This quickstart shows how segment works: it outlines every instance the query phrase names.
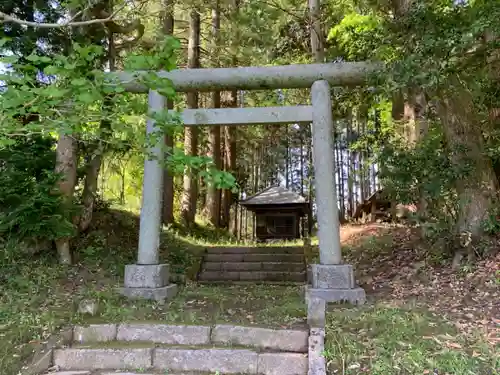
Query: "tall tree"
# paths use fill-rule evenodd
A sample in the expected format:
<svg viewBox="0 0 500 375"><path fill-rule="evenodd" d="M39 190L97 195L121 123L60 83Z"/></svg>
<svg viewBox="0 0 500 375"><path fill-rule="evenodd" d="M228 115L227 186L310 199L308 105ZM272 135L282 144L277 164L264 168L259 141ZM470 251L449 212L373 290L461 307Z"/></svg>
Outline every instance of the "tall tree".
<svg viewBox="0 0 500 375"><path fill-rule="evenodd" d="M173 213L174 207L174 180L172 172L167 169L164 174L163 206L162 219L164 224L168 225L174 222L174 217ZM174 12L175 0L165 0L164 6L163 27L163 31L164 35L174 35ZM164 141L165 145L168 150L172 150L174 145L173 135L166 133ZM166 104L168 110L173 109L174 103L172 99L167 99Z"/></svg>
<svg viewBox="0 0 500 375"><path fill-rule="evenodd" d="M183 192L181 204L181 216L183 221L186 226L192 226L195 221L198 191L198 180L193 170L188 167L185 172L183 186ZM193 9L190 14L190 29L188 49L188 68L200 68L200 14L197 9ZM184 148L187 155L197 156L198 152L198 128L194 126L192 127L185 127L184 132ZM193 109L198 108L198 92L191 92L187 94L187 107Z"/></svg>
<svg viewBox="0 0 500 375"><path fill-rule="evenodd" d="M208 215L209 222L217 228L220 227L221 209L221 192L214 184L210 184L207 188L206 210ZM216 0L212 12L212 56L215 66L218 66L219 57L220 31L220 5L219 0ZM209 156L212 157L216 168L221 170L222 166L221 153L221 126L213 126L209 128ZM211 108L220 108L221 100L221 93L217 91L211 93Z"/></svg>
<svg viewBox="0 0 500 375"><path fill-rule="evenodd" d="M236 174L236 162L237 158L236 151L236 132L234 127L228 126L224 126L225 170ZM234 220L231 220L231 207L235 200L231 190L227 189L223 191L222 204L222 223L224 227L230 227L231 232L235 237L237 234L237 224L236 214ZM239 41L240 37L239 32L239 26L237 23L239 14L240 0L232 0L231 5L231 18L236 31L231 42L231 66L238 66L238 61ZM230 107L238 107L238 90L231 90L229 102Z"/></svg>

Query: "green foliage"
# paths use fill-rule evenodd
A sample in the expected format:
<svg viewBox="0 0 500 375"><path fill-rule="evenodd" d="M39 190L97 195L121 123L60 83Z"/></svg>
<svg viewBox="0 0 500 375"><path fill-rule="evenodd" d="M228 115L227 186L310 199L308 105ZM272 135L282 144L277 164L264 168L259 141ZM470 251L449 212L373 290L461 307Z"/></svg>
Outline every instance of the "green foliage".
<svg viewBox="0 0 500 375"><path fill-rule="evenodd" d="M395 200L404 204L417 204L421 196L428 202L428 211L431 216L439 215L444 212L448 215L455 216L456 210L452 200L456 197L454 193L457 179L466 177L471 171L468 165L454 163L445 148L443 136L440 127L433 125L430 129L426 137L413 148L409 149L406 145L395 140L392 144L387 145L380 154L379 159L384 164L381 173L381 178L388 194Z"/></svg>
<svg viewBox="0 0 500 375"><path fill-rule="evenodd" d="M15 138L15 143L0 150L0 237L9 238L14 238L18 240L31 239L53 239L60 236L70 235L73 231L72 226L68 219L68 213L62 210L60 197L54 189L58 176L54 174L55 155L53 149L54 138L33 136L28 138L21 137Z"/></svg>
<svg viewBox="0 0 500 375"><path fill-rule="evenodd" d="M382 19L374 14L366 15L355 13L350 13L345 16L340 23L334 26L329 32L328 37L328 41L332 43L334 47L330 53L335 54L342 54L345 59L352 60L365 60L376 56L372 55L381 49L386 50L382 47L384 30L382 26Z"/></svg>
<svg viewBox="0 0 500 375"><path fill-rule="evenodd" d="M0 151L5 162L0 198L2 207L0 231L3 235L15 235L20 238L31 237L52 239L72 234L71 210L62 211L60 198L55 187L59 177L53 173L54 168L53 135L68 134L78 139L80 152L92 153L99 142L104 142L107 152L145 153L148 158L155 158L148 152L159 144L163 145L163 137L167 133L175 137L182 131L180 117L165 110L146 115L155 122L156 130L147 137L133 133L143 129L127 127L130 123L125 116L147 113L143 99L125 93L121 84L110 81L101 68L106 51L100 46L73 43L70 54L41 55L36 50L21 59L15 56L4 56L3 62L8 63L11 69L0 76L8 88L1 93L0 108ZM170 81L155 72L161 68L170 70L176 67L174 53L179 47L178 39L167 38L150 52L127 56L125 68L145 71L137 79L146 86L171 99L175 99L175 92ZM191 173L200 173L204 179L220 188L235 188L235 179L230 173L217 170L211 158L185 155L182 149L175 148L171 150L165 149L165 166L178 174L183 174L187 167ZM52 155L51 165L46 164L42 169L22 165L33 161L42 164L47 155ZM31 139L52 139L45 150L37 149ZM8 40L3 40L3 46L8 45ZM103 128L102 123L110 124Z"/></svg>

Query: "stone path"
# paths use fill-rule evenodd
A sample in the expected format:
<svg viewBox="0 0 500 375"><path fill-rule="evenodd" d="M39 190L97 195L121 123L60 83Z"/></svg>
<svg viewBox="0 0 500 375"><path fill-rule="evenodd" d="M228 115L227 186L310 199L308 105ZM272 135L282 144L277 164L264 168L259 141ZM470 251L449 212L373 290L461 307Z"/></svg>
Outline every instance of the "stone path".
<svg viewBox="0 0 500 375"><path fill-rule="evenodd" d="M303 283L307 280L304 252L303 247L212 247L207 249L199 276L198 280L201 282L294 282Z"/></svg>
<svg viewBox="0 0 500 375"><path fill-rule="evenodd" d="M171 375L192 374L215 374L226 375L237 374L260 375L306 375L308 371L309 332L305 330L279 330L263 328L227 325L203 326L190 326L135 323L133 324L113 324L82 326L74 327L71 344L53 349L52 355L54 375L104 375L167 374Z"/></svg>

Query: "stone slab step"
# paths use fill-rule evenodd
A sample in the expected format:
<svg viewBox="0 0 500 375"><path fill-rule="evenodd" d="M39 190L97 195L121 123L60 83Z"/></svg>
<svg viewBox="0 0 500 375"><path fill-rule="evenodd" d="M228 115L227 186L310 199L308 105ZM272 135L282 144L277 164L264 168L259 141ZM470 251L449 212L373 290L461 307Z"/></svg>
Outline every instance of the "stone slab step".
<svg viewBox="0 0 500 375"><path fill-rule="evenodd" d="M73 344L92 344L94 348L97 343L105 343L106 347L121 346L129 342L132 346L134 342L143 344L150 343L150 348L154 348L156 344L162 344L176 346L241 346L263 350L307 353L308 331L297 329L276 329L257 327L250 327L221 324L212 327L208 326L175 325L144 323L139 323L125 324L96 324L85 326L74 326Z"/></svg>
<svg viewBox="0 0 500 375"><path fill-rule="evenodd" d="M273 329L257 327L252 327L228 325L221 324L216 326L212 329L211 336L211 342L215 344L227 344L250 347L254 347L267 350L273 350L287 352L308 353L308 341L309 333L307 330L289 329Z"/></svg>
<svg viewBox="0 0 500 375"><path fill-rule="evenodd" d="M210 247L206 249L208 254L295 254L304 255L304 248L299 246L297 247L289 246L291 247L278 247L268 246L266 247Z"/></svg>
<svg viewBox="0 0 500 375"><path fill-rule="evenodd" d="M199 281L282 281L301 282L305 282L307 278L307 272L293 272L249 271L202 271L199 276Z"/></svg>
<svg viewBox="0 0 500 375"><path fill-rule="evenodd" d="M305 261L304 255L300 254L259 254L205 254L203 259L207 262L283 262L296 263Z"/></svg>
<svg viewBox="0 0 500 375"><path fill-rule="evenodd" d="M259 353L245 349L165 349L161 348L153 349L146 348L136 349L121 348L117 349L104 348L100 349L82 349L66 348L54 350L54 365L63 370L109 370L114 369L134 371L138 369L145 370L152 369L173 372L218 372L222 374L277 375L306 375L308 368L307 355L298 353Z"/></svg>
<svg viewBox="0 0 500 375"><path fill-rule="evenodd" d="M300 272L304 272L306 268L303 262L290 263L274 262L204 262L202 266L203 270L210 271L277 271Z"/></svg>
<svg viewBox="0 0 500 375"><path fill-rule="evenodd" d="M91 375L214 375L214 372L175 372L167 371L167 372L159 370L149 370L146 372L125 372L118 370L114 372L105 371L105 372L100 371L91 373ZM224 373L220 375L225 375Z"/></svg>
<svg viewBox="0 0 500 375"><path fill-rule="evenodd" d="M198 280L197 283L205 285L239 285L244 286L257 285L261 284L263 285L286 286L304 286L306 282L302 281L298 282L290 281L250 281L228 280Z"/></svg>

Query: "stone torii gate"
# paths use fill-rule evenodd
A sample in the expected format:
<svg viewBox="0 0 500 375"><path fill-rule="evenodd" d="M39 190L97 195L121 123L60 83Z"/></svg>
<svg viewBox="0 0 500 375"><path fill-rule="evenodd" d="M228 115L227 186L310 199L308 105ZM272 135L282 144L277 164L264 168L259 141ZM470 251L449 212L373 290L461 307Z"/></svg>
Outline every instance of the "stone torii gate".
<svg viewBox="0 0 500 375"><path fill-rule="evenodd" d="M313 161L315 176L320 263L312 266L312 286L306 290L307 297L318 297L329 302L349 300L354 303L364 303L365 291L355 285L353 267L342 263L339 220L335 182L335 166L333 148L333 119L330 86L353 86L365 84L368 75L377 68L373 64L358 62L352 63L311 64L281 66L202 69L184 69L158 73L162 77L170 78L177 92L301 88L311 88L311 105L265 108L188 109L183 111L182 120L186 126L312 123L313 151ZM141 298L163 300L173 297L177 291L177 286L169 283L169 265L159 263L163 180L164 168L162 162L164 157L160 143L149 151L156 157L152 160L145 159L144 178L137 264L126 265L124 286L120 292L131 298ZM148 93L147 88L141 85L135 74L120 72L114 74L129 92ZM155 91L149 90L149 108L153 113L165 109L165 99ZM147 119L147 135L157 131L154 120Z"/></svg>

